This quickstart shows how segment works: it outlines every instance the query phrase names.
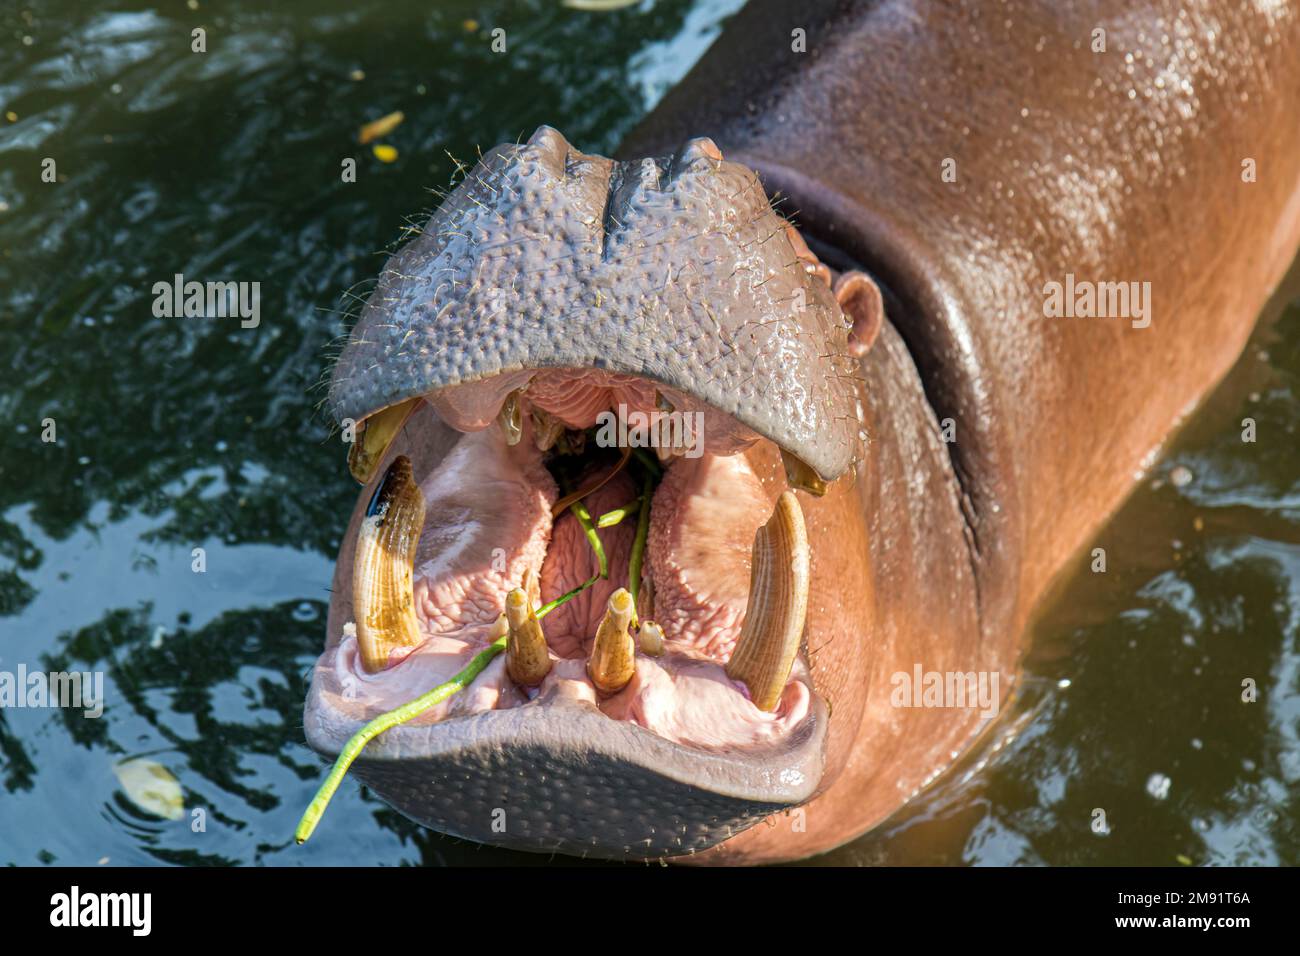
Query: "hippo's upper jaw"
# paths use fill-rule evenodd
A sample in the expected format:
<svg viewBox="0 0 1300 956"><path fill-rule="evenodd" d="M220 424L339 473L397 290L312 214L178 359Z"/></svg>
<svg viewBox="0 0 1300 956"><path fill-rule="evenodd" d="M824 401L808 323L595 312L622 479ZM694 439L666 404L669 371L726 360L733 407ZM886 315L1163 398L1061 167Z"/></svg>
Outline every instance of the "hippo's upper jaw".
<svg viewBox="0 0 1300 956"><path fill-rule="evenodd" d="M372 742L355 769L386 801L422 824L462 837L524 849L612 858L673 856L705 849L817 793L825 765L828 712L808 664L807 650L837 635L813 633L844 600L831 569L862 529L843 526L840 481L826 500L788 490L818 491L854 465L861 445L859 395L845 322L832 293L800 257L752 171L723 161L711 141L694 139L672 157L623 164L578 152L545 126L525 145L491 150L412 242L390 260L334 372L329 399L339 420L367 421L351 462L367 483L339 558L327 646L314 673L304 721L310 745L332 756L365 721L445 683L503 635L509 643L463 690Z"/></svg>

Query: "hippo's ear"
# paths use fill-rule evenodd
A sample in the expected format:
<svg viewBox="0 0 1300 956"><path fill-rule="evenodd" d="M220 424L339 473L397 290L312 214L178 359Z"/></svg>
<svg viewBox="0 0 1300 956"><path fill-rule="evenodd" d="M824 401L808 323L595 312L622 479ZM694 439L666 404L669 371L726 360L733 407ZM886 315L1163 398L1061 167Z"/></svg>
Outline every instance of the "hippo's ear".
<svg viewBox="0 0 1300 956"><path fill-rule="evenodd" d="M849 336L849 351L855 357L859 358L865 355L874 343L882 327L884 315L882 295L873 280L863 272L852 270L841 274L835 282L833 290L838 304L843 312L853 323Z"/></svg>

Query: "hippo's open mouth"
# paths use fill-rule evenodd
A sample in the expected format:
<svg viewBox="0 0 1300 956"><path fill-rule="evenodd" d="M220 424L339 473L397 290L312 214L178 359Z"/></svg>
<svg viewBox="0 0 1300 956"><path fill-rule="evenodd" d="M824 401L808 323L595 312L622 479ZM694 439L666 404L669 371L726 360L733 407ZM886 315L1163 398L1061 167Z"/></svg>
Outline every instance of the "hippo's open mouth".
<svg viewBox="0 0 1300 956"><path fill-rule="evenodd" d="M526 146L494 150L386 270L334 375L330 398L339 417L366 420L352 463L368 481L336 574L329 643L316 668L305 719L309 743L333 755L362 723L451 679L494 641L508 646L463 690L376 739L355 766L360 775L402 813L444 832L508 846L613 857L694 853L815 794L823 768L827 712L805 662L811 550L795 488L818 493L848 465L846 330L829 293L798 259L751 172L725 163L701 140L662 160L626 165L578 153L545 128ZM682 308L674 310L663 270L695 273ZM673 235L681 218L692 229L691 244Z"/></svg>
<svg viewBox="0 0 1300 956"><path fill-rule="evenodd" d="M484 647L509 632L509 648L468 689L425 713L425 721L511 707L552 695L588 702L613 719L629 721L669 740L701 748L734 748L779 741L811 713L811 695L802 670L794 672L808 592L807 540L798 503L767 489L742 452L762 439L728 418L674 394L671 399L643 380L591 370L546 370L496 378L429 398L444 420L465 432L428 474L410 474L409 458L400 456L376 489L360 534L352 581L356 622L335 652L336 671L367 707L386 711L452 678Z"/></svg>

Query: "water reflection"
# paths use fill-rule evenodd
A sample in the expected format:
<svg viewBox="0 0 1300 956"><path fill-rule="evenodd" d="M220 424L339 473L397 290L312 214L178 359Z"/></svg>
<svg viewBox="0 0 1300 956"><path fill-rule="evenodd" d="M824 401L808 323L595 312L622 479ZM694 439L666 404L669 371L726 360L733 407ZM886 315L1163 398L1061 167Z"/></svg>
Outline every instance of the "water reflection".
<svg viewBox="0 0 1300 956"><path fill-rule="evenodd" d="M94 12L71 0L0 12L0 170L0 312L7 370L0 401L0 668L102 671L108 706L98 721L71 711L12 709L0 714L0 863L544 863L546 858L474 846L416 829L355 785L345 786L311 844L293 848L291 830L319 780L322 766L301 742L303 680L320 646L332 559L354 495L340 446L316 408L321 370L356 306L390 247L463 157L551 122L585 149L607 152L702 49L737 2L645 3L613 15L578 14L556 4L321 2L291 13L242 2ZM1186 466L1194 480L1146 487L1104 535L1112 560L1107 576L1081 574L1042 624L1017 706L1021 733L997 749L992 742L886 827L827 858L831 862L1293 862L1300 860L1297 804L1300 465L1295 440L1300 312L1292 311L1271 338L1246 391L1225 391L1158 474ZM262 323L154 317L150 288L176 274L262 283ZM186 815L174 823L145 814L121 792L112 765L138 755L160 763L181 782ZM407 119L388 138L399 158L384 164L354 140L359 125L399 108ZM504 24L514 54L494 56L487 31ZM1238 421L1256 417L1261 440L1243 447ZM1240 679L1258 681L1260 703L1242 705ZM190 30L208 29L208 54L190 52ZM1146 790L1154 773L1169 778L1163 800ZM1095 808L1107 809L1108 836L1090 828ZM342 182L340 162L357 159L357 182ZM57 183L40 182L43 159L55 159Z"/></svg>

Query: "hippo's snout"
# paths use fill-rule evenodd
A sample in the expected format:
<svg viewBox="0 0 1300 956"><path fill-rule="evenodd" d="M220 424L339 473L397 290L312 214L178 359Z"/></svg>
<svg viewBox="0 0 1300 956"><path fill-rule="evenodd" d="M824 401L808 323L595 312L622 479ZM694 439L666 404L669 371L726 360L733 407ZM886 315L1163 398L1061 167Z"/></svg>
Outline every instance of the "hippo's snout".
<svg viewBox="0 0 1300 956"><path fill-rule="evenodd" d="M363 723L452 680L458 692L372 742L354 768L379 794L408 817L449 834L525 849L617 858L682 855L706 848L816 794L824 774L829 709L814 684L808 649L842 639L840 617L861 595L841 593L839 563L865 549L861 510L839 477L860 452L859 395L847 325L827 284L795 244L750 170L723 161L709 140L693 140L673 156L623 163L580 153L545 126L526 145L497 147L484 157L415 239L389 261L335 370L328 395L338 418L366 421L351 463L365 484L335 572L327 648L315 670L304 723L311 746L332 756ZM461 680L470 660L491 661Z"/></svg>
<svg viewBox="0 0 1300 956"><path fill-rule="evenodd" d="M827 285L810 276L787 238L787 222L773 211L755 173L741 165L723 161L710 140L693 139L671 156L622 163L576 151L558 131L542 126L524 146L498 146L487 153L411 242L390 259L333 374L328 399L336 418L359 420L383 407L435 390L537 368L595 368L635 375L690 394L773 440L831 480L844 472L858 447L854 365L848 354L848 328Z"/></svg>

